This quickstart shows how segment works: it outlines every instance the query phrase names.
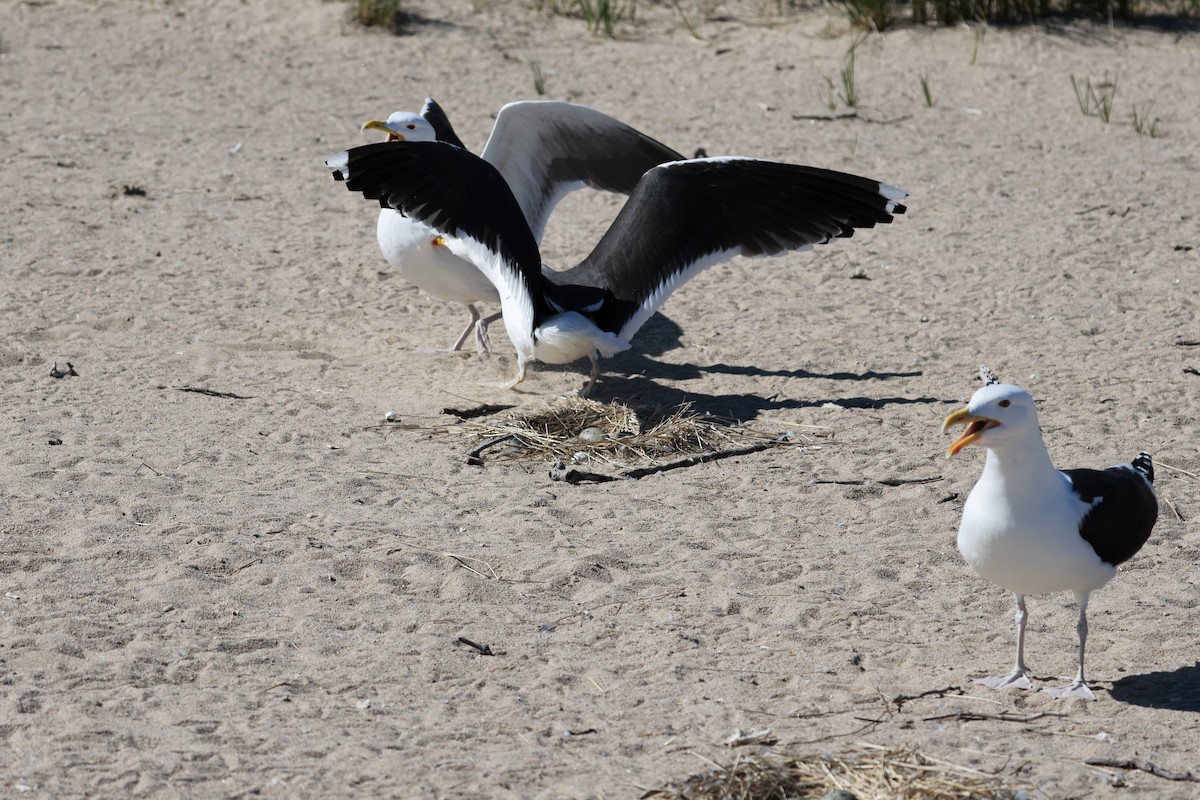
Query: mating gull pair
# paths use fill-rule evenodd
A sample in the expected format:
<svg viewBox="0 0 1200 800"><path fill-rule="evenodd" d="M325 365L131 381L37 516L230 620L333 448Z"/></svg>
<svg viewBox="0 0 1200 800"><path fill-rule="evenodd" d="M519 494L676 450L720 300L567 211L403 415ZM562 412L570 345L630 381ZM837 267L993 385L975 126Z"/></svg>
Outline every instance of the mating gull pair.
<svg viewBox="0 0 1200 800"><path fill-rule="evenodd" d="M398 133L405 139L355 147L325 161L346 187L380 203L379 241L386 254L429 245L428 274L471 289L452 299L472 303L490 290L500 301L505 327L517 354L518 372L510 387L524 381L529 361L565 364L587 357L592 369L583 393L590 391L598 375L598 359L630 348L630 340L675 290L706 268L738 256L765 256L800 250L886 222L905 211L906 192L879 181L825 169L742 157L712 158L645 163L679 155L625 125L592 110L561 103L543 103L525 129L536 131L542 148L565 155L548 161L541 149L493 145L510 106L501 111L482 159L440 136L435 122L415 114L366 125ZM537 243L552 205L575 186L591 185L623 192L630 175L637 175L628 200L593 251L575 267L558 273L544 269ZM623 131L640 156L602 155L584 144L591 131ZM443 250L475 269L455 265L452 280ZM422 124L423 119L435 141L412 141ZM473 311L471 323L458 344L479 324ZM418 230L420 235L396 234L401 227Z"/></svg>

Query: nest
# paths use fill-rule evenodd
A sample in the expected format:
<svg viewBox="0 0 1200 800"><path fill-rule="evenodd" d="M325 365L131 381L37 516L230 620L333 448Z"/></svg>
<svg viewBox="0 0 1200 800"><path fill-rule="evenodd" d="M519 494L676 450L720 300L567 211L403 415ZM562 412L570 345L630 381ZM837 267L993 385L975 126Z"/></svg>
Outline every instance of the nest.
<svg viewBox="0 0 1200 800"><path fill-rule="evenodd" d="M714 453L744 446L750 442L767 443L788 441L778 436L733 425L728 421L695 412L689 403L670 409L639 409L619 403L603 403L576 396L562 399L542 409L531 412L514 411L484 419L466 419L449 429L451 433L463 435L478 443L467 456L477 463L535 461L575 464L604 465L620 469L641 466L657 466L682 457Z"/></svg>
<svg viewBox="0 0 1200 800"><path fill-rule="evenodd" d="M1016 795L1002 786L996 776L926 756L911 748L893 749L863 745L848 752L793 758L772 754L741 758L729 767L719 767L664 788L648 791L641 800L806 800L810 798L843 798L851 800L1008 800Z"/></svg>

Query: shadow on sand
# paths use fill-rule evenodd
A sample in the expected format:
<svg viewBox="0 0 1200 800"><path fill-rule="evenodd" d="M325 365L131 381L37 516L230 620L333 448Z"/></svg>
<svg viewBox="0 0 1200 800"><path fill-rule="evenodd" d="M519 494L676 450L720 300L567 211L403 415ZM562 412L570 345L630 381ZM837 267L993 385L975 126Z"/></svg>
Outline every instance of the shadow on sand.
<svg viewBox="0 0 1200 800"><path fill-rule="evenodd" d="M686 391L669 384L696 379L706 374L718 373L731 375L833 380L859 383L920 376L922 372L815 372L803 369L788 370L766 369L748 365L710 364L673 364L657 361L653 358L681 347L681 328L675 323L660 313L652 317L637 335L633 349L602 362L600 379L592 393L592 398L605 402L616 399L643 405L674 407L689 402L696 411L740 422L748 421L768 410L812 408L833 404L845 408L878 409L893 405L918 404L961 404L961 398L903 397L884 394L822 397L802 399L746 394L712 395ZM563 369L578 369L578 365L565 365Z"/></svg>
<svg viewBox="0 0 1200 800"><path fill-rule="evenodd" d="M1122 677L1113 683L1111 695L1115 700L1144 707L1193 712L1200 712L1200 662L1193 665L1182 667L1172 671L1162 671Z"/></svg>

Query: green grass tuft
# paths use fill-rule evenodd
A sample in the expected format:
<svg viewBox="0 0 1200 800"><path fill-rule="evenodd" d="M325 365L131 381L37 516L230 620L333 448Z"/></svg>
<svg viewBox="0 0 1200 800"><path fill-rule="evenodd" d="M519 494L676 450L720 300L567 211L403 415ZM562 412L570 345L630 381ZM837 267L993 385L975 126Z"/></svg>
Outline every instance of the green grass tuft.
<svg viewBox="0 0 1200 800"><path fill-rule="evenodd" d="M938 101L933 97L927 73L922 73L919 78L926 107L931 108L935 106Z"/></svg>
<svg viewBox="0 0 1200 800"><path fill-rule="evenodd" d="M894 0L840 0L853 26L860 29L868 30L883 31L892 26L896 19L896 5Z"/></svg>
<svg viewBox="0 0 1200 800"><path fill-rule="evenodd" d="M546 76L538 61L534 60L529 62L529 65L532 73L535 91L540 96L545 95L546 85Z"/></svg>
<svg viewBox="0 0 1200 800"><path fill-rule="evenodd" d="M1104 81L1098 84L1093 85L1089 77L1081 83L1071 73L1070 78L1080 110L1086 116L1096 116L1106 123L1110 122L1113 103L1117 86L1117 79L1115 75L1110 81L1106 71Z"/></svg>
<svg viewBox="0 0 1200 800"><path fill-rule="evenodd" d="M398 30L404 18L402 6L402 0L350 0L350 17L356 22L369 27L386 27L394 30Z"/></svg>
<svg viewBox="0 0 1200 800"><path fill-rule="evenodd" d="M636 0L578 0L577 5L579 12L583 17L589 29L594 36L602 34L607 38L615 38L615 26L627 17L631 22L636 20Z"/></svg>
<svg viewBox="0 0 1200 800"><path fill-rule="evenodd" d="M1152 138L1158 138L1160 118L1151 116L1155 101L1151 99L1142 105L1140 111L1136 104L1133 108L1132 114L1133 120L1133 127L1138 134Z"/></svg>
<svg viewBox="0 0 1200 800"><path fill-rule="evenodd" d="M855 57L856 47L852 46L848 51L846 60L840 72L841 82L841 96L847 107L852 108L857 108L859 101L859 93L855 76Z"/></svg>

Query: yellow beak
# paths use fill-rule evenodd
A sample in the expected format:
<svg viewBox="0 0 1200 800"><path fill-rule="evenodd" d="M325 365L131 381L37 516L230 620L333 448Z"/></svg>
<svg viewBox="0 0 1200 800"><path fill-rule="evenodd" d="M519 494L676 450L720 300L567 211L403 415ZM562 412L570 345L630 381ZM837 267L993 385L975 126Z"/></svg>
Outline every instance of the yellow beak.
<svg viewBox="0 0 1200 800"><path fill-rule="evenodd" d="M947 447L947 457L952 457L963 449L977 440L984 431L990 428L999 426L1001 423L995 419L974 415L966 407L952 413L945 418L942 428L943 435L952 428L959 425L967 425L966 430Z"/></svg>
<svg viewBox="0 0 1200 800"><path fill-rule="evenodd" d="M377 130L388 134L389 140L396 141L394 140L404 141L403 135L396 133L390 129L385 121L375 120L369 120L361 126L361 131Z"/></svg>

